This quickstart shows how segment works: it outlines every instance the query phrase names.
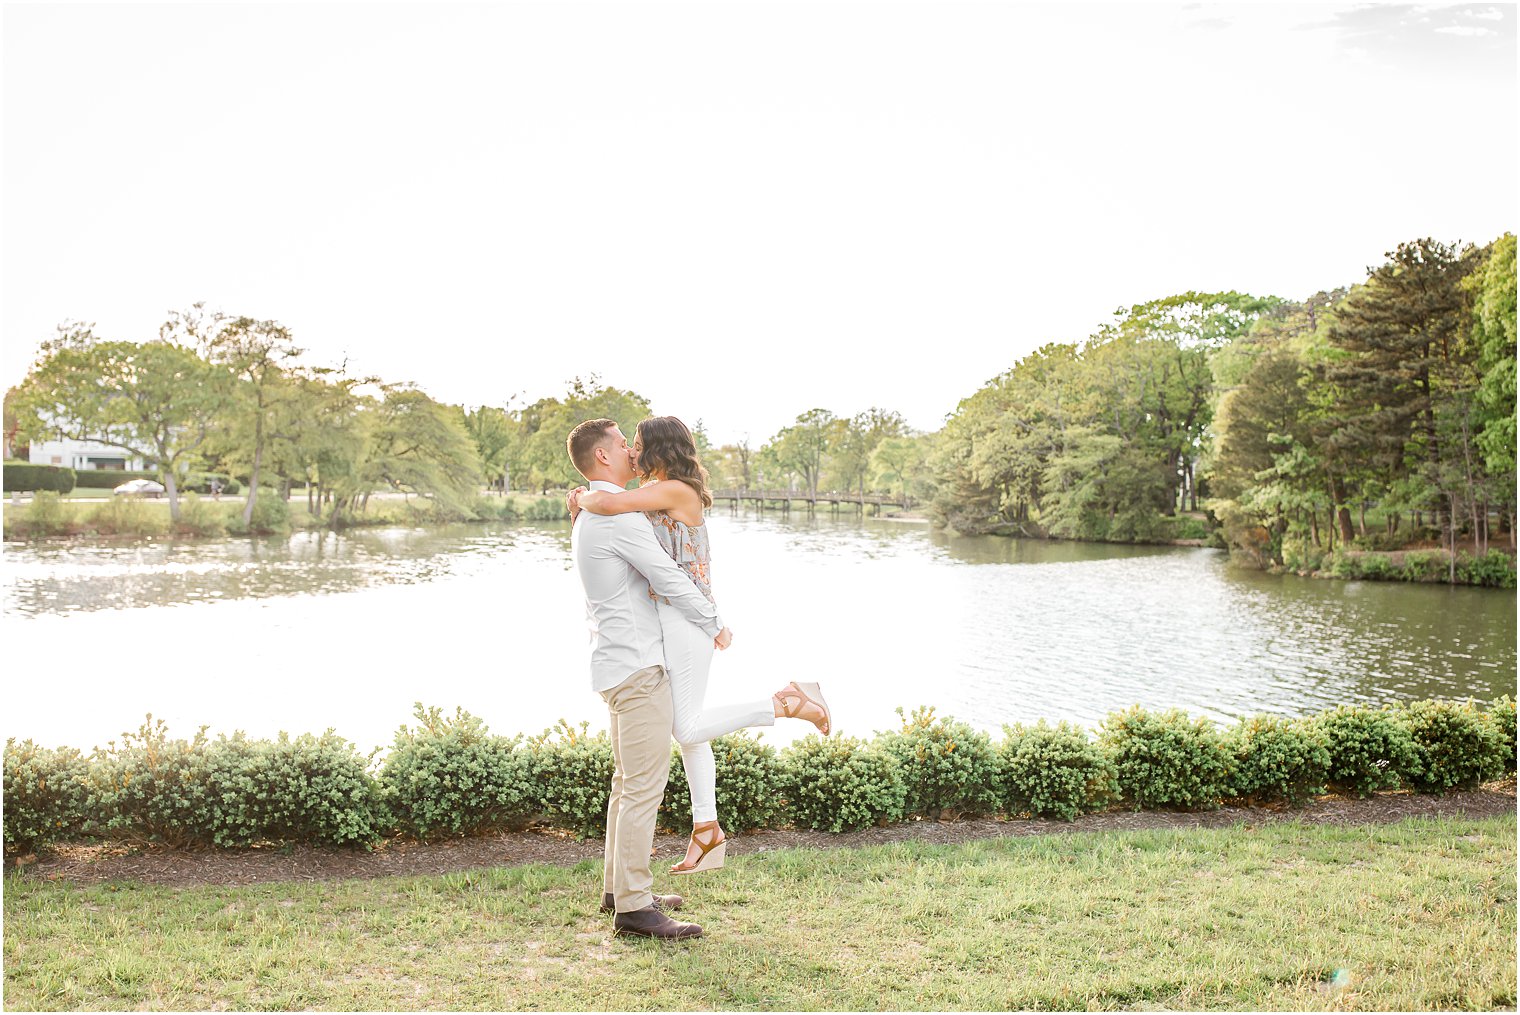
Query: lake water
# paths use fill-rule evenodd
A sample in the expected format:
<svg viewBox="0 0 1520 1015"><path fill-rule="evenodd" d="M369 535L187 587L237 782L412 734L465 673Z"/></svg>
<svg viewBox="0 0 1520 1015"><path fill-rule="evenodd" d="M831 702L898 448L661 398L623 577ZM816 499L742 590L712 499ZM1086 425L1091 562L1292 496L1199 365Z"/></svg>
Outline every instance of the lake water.
<svg viewBox="0 0 1520 1015"><path fill-rule="evenodd" d="M731 514L711 515L715 592L737 641L715 661L711 702L763 697L789 679L822 681L842 731L863 737L896 724L895 707L929 704L995 733L1004 722L1065 718L1095 726L1107 712L1137 703L1226 719L1259 711L1293 716L1344 702L1440 697L1487 699L1516 690L1516 600L1514 591L1313 580L1234 569L1221 551L950 537L921 525L828 516ZM570 564L568 523L298 534L287 539L93 546L5 544L3 575L6 693L3 735L88 748L138 726L147 711L166 720L175 735L243 729L256 736L335 729L365 749L388 744L417 701L475 712L500 733L538 732L561 718L605 728L605 707L589 688L582 597ZM784 744L812 727L783 720L766 737Z"/></svg>

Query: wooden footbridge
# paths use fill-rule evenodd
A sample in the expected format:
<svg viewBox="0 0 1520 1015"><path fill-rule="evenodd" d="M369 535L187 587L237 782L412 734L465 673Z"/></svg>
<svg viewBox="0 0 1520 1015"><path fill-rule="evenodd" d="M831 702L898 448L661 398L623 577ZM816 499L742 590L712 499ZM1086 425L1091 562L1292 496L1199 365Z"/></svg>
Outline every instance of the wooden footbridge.
<svg viewBox="0 0 1520 1015"><path fill-rule="evenodd" d="M837 513L843 508L850 508L863 514L867 505L875 505L878 514L883 507L896 507L905 509L909 506L902 497L888 494L862 494L854 492L792 490L751 488L732 488L710 491L715 505L727 502L733 511L737 511L741 504L752 504L763 511L768 505L778 505L783 512L789 512L794 503L809 512L815 512L819 504L827 504L832 512Z"/></svg>

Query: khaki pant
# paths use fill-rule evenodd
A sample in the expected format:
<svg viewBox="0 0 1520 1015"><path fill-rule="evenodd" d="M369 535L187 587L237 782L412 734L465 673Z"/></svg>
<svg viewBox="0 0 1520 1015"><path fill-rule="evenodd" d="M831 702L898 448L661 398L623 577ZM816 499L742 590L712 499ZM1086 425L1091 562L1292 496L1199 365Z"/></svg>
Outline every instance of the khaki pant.
<svg viewBox="0 0 1520 1015"><path fill-rule="evenodd" d="M613 894L617 913L646 909L652 902L651 851L658 809L663 797L669 773L672 720L672 697L664 667L654 666L637 671L615 688L601 692L609 707L615 766L608 809L604 865L604 892Z"/></svg>

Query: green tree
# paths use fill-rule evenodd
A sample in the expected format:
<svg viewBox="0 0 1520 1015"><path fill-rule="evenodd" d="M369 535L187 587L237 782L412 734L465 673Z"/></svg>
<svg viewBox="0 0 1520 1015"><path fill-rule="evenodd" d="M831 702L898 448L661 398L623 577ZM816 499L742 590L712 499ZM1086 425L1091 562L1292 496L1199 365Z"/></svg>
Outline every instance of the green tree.
<svg viewBox="0 0 1520 1015"><path fill-rule="evenodd" d="M881 439L873 450L870 463L874 483L886 486L895 486L899 491L906 509L912 506L912 492L915 482L921 481L931 452L931 444L926 438L919 436L886 436Z"/></svg>
<svg viewBox="0 0 1520 1015"><path fill-rule="evenodd" d="M475 445L483 473L490 478L493 485L499 480L504 494L509 488L514 449L520 442L520 428L505 409L483 405L473 410L461 410L462 420Z"/></svg>
<svg viewBox="0 0 1520 1015"><path fill-rule="evenodd" d="M277 322L244 317L229 320L215 314L209 322L198 321L186 323L190 333L195 335L210 362L223 366L234 379L226 409L227 425L223 435L237 450L239 459L246 456L249 473L248 488L241 519L246 527L251 521L269 441L271 421L279 411L281 402L293 397L295 390L287 381L286 371L304 351L295 346L289 330Z"/></svg>
<svg viewBox="0 0 1520 1015"><path fill-rule="evenodd" d="M192 348L196 330L204 319L198 307L186 313L172 315L161 329L159 339L141 343L100 340L87 325L61 325L58 337L43 344L39 357L22 386L18 407L23 436L37 438L52 432L71 439L96 442L128 451L153 466L166 488L172 520L179 521L180 486L207 440L229 397L233 379L225 368L207 362Z"/></svg>
<svg viewBox="0 0 1520 1015"><path fill-rule="evenodd" d="M1473 297L1472 339L1477 351L1477 368L1481 377L1478 400L1482 408L1478 443L1483 452L1488 469L1497 476L1512 475L1516 469L1516 388L1517 306L1516 235L1507 233L1494 243L1481 268L1470 276L1466 284Z"/></svg>
<svg viewBox="0 0 1520 1015"><path fill-rule="evenodd" d="M784 469L798 474L810 496L816 496L825 458L829 451L834 433L835 416L825 409L815 408L799 415L792 426L785 427L772 438L769 445L777 463Z"/></svg>
<svg viewBox="0 0 1520 1015"><path fill-rule="evenodd" d="M449 512L470 517L472 502L482 482L477 450L456 410L430 399L424 392L408 385L385 386L383 398L369 409L368 447L359 476L362 493L382 487L433 499Z"/></svg>

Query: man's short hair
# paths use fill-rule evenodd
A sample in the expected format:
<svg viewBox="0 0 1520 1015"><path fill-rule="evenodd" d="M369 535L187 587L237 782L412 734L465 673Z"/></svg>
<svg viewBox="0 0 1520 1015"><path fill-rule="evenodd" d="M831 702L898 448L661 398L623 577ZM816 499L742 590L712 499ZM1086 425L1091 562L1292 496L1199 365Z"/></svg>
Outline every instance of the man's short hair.
<svg viewBox="0 0 1520 1015"><path fill-rule="evenodd" d="M610 429L618 425L615 420L605 418L583 421L571 431L567 441L567 450L576 469L585 477L596 465L594 450L605 441Z"/></svg>

